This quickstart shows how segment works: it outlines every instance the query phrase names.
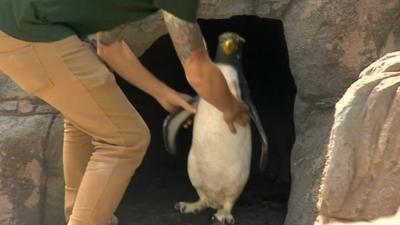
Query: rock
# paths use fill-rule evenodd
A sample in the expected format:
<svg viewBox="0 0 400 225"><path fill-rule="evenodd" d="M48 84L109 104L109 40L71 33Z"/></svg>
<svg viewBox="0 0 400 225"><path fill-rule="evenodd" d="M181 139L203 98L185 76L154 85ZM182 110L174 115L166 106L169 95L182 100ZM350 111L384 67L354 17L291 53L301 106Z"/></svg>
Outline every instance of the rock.
<svg viewBox="0 0 400 225"><path fill-rule="evenodd" d="M318 214L316 203L318 199L318 192L320 184L320 180L325 160L324 155L324 149L329 138L330 128L333 121L333 114L334 110L329 108L325 109L319 109L302 101L301 99L297 99L295 106L297 110L295 115L295 119L298 123L296 127L296 133L302 135L297 135L295 144L292 153L292 188L290 196L288 213L284 224L297 225L311 225L314 221Z"/></svg>
<svg viewBox="0 0 400 225"><path fill-rule="evenodd" d="M47 104L41 104L37 105L35 109L35 113L40 114L55 114L59 113L56 109L51 106Z"/></svg>
<svg viewBox="0 0 400 225"><path fill-rule="evenodd" d="M64 224L65 220L64 211L64 188L63 165L62 157L63 137L63 126L64 118L60 113L55 119L50 129L49 137L47 143L46 160L47 158L47 184L46 191L44 211L44 225Z"/></svg>
<svg viewBox="0 0 400 225"><path fill-rule="evenodd" d="M10 201L8 194L0 192L0 223L3 224L15 224L15 222L13 222L13 205ZM1 182L0 180L0 184L1 186Z"/></svg>
<svg viewBox="0 0 400 225"><path fill-rule="evenodd" d="M262 17L272 18L277 19L283 19L288 8L293 1L294 0L284 0L276 1L258 0L254 0L254 9L255 15Z"/></svg>
<svg viewBox="0 0 400 225"><path fill-rule="evenodd" d="M30 113L34 110L34 106L32 104L30 100L26 99L19 101L18 106L18 111L21 113Z"/></svg>
<svg viewBox="0 0 400 225"><path fill-rule="evenodd" d="M216 0L202 0L199 7L198 16L200 18L211 18L215 19L224 18L228 18L235 15L250 15L254 14L255 8L255 2L257 1L251 0L245 0L247 1L239 0L222 1Z"/></svg>
<svg viewBox="0 0 400 225"><path fill-rule="evenodd" d="M330 218L330 219L324 223L322 223L322 220L320 220L315 224L313 225L319 225L323 224L328 225L398 225L400 220L400 211L399 211L395 214L397 215L389 216L377 219L370 221L366 221L358 222L342 220L338 220ZM328 218L323 218L326 220Z"/></svg>
<svg viewBox="0 0 400 225"><path fill-rule="evenodd" d="M44 212L44 225L60 225L65 224L64 207L63 209L64 201L64 181L63 177L55 176L50 176L47 181L47 188L46 196L44 200L45 201Z"/></svg>
<svg viewBox="0 0 400 225"><path fill-rule="evenodd" d="M62 158L63 136L63 131L64 119L62 115L58 114L52 125L50 129L48 141L47 139L47 146L46 157L48 164L47 163L48 172L47 170L48 176L64 177L63 176L63 165Z"/></svg>
<svg viewBox="0 0 400 225"><path fill-rule="evenodd" d="M21 98L30 97L32 96L28 94L16 85L11 79L6 76L2 75L0 75L0 100L5 100L10 99Z"/></svg>
<svg viewBox="0 0 400 225"><path fill-rule="evenodd" d="M395 50L399 50L400 42L400 27L398 26L392 26L392 30L390 32L388 36L385 44L381 49L381 55L388 53L389 53L395 49ZM400 18L399 18L392 24L400 24Z"/></svg>
<svg viewBox="0 0 400 225"><path fill-rule="evenodd" d="M0 120L0 156L0 176L1 180L0 187L0 195L3 200L0 207L5 209L0 211L1 224L36 225L40 225L41 216L43 211L42 207L40 203L43 198L44 181L45 175L43 169L44 151L46 150L45 141L47 132L53 116L32 116L26 117L2 116Z"/></svg>
<svg viewBox="0 0 400 225"><path fill-rule="evenodd" d="M8 112L12 111L16 111L18 106L18 102L16 101L3 101L5 102L0 102L0 111L4 111Z"/></svg>
<svg viewBox="0 0 400 225"><path fill-rule="evenodd" d="M326 163L319 203L321 214L326 217L359 221L374 219L395 214L400 207L400 162L400 52L396 52L387 55L370 66L361 73L360 78L348 89L343 97L336 105L335 118L328 148L328 159Z"/></svg>
<svg viewBox="0 0 400 225"><path fill-rule="evenodd" d="M335 96L340 97L344 92L356 79L361 70L381 56L381 51L395 24L400 7L400 3L395 0L386 0L370 1L366 0L334 1L325 1L304 0L302 1L292 1L284 17L285 31L289 48L291 67L294 73L299 95L312 101L318 99ZM386 48L386 52L395 50L396 46Z"/></svg>
<svg viewBox="0 0 400 225"><path fill-rule="evenodd" d="M313 224L318 211L315 206L318 194L318 184L323 166L315 166L317 161L321 165L326 160L322 157L326 151L326 145L322 144L328 138L332 123L332 112L336 101L329 101L340 98L346 90L357 78L361 70L378 58L382 53L383 46L388 46L384 51L389 52L399 48L396 41L391 45L385 43L393 33L393 24L398 20L397 16L400 9L400 3L396 1L323 1L304 0L306 1L292 1L283 19L289 51L291 65L298 91L298 99L304 103L296 103L295 110L297 115L295 119L296 131L296 143L293 150L292 163L292 169L293 183L288 212L285 225L308 225ZM321 113L326 120L320 120L317 126L312 120L303 121L309 115L298 112L304 110L300 107L310 107L310 111L318 110L319 106L314 103L324 103L326 111ZM297 166L300 159L303 166ZM315 146L313 150L307 146ZM310 131L316 135L309 135Z"/></svg>

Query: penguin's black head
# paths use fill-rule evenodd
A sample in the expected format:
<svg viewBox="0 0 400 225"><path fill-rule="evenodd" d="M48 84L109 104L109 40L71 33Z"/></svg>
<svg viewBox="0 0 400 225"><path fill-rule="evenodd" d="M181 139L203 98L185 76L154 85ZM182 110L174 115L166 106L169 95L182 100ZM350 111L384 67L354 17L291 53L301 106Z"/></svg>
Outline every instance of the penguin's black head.
<svg viewBox="0 0 400 225"><path fill-rule="evenodd" d="M231 56L235 55L239 53L240 54L242 47L245 42L245 39L238 35L238 34L230 32L225 32L219 36L219 47L222 52L227 56Z"/></svg>

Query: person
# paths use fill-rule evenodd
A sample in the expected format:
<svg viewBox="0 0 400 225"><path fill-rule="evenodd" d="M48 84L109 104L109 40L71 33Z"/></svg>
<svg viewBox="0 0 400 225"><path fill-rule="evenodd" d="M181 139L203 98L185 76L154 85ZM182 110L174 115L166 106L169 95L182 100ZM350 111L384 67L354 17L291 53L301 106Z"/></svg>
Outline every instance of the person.
<svg viewBox="0 0 400 225"><path fill-rule="evenodd" d="M208 56L205 42L195 18L199 0L121 0L117 1L77 0L2 0L0 7L0 69L26 91L42 99L61 112L65 119L64 126L63 159L65 186L65 215L68 225L106 225L119 204L131 178L142 160L150 141L149 131L145 123L117 85L115 79L105 63L124 79L155 98L168 112L178 107L182 107L191 112L195 112L194 108L186 102L184 95L174 90L159 80L142 65L123 40L124 24L137 21L161 9L163 17L189 83L199 95L220 110L230 130L235 133L235 124L245 124L248 119L248 107L230 93L221 73ZM86 46L79 37L97 32L97 55Z"/></svg>

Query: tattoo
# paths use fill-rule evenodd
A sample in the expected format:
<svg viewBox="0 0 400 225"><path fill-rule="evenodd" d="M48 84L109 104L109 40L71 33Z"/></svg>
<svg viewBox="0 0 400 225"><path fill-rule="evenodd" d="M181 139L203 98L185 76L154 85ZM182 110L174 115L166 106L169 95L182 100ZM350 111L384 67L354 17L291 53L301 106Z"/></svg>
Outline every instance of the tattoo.
<svg viewBox="0 0 400 225"><path fill-rule="evenodd" d="M125 25L121 25L109 31L105 31L99 32L97 34L97 38L100 43L106 46L108 46L116 42L122 41L123 37L124 37Z"/></svg>
<svg viewBox="0 0 400 225"><path fill-rule="evenodd" d="M163 10L164 21L165 21L168 30L175 47L178 56L184 65L193 55L194 57L198 54L201 54L207 51L205 42L199 26L197 23L192 23L181 19Z"/></svg>

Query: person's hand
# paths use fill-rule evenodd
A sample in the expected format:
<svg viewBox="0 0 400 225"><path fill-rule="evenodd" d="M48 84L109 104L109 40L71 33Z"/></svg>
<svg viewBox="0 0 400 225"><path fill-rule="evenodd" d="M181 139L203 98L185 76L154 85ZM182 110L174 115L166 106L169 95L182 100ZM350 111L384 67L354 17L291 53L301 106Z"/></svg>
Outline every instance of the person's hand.
<svg viewBox="0 0 400 225"><path fill-rule="evenodd" d="M239 125L244 126L246 126L249 121L249 107L244 103L240 100L234 98L231 109L225 112L223 112L223 117L229 128L232 133L236 133L235 122L239 123Z"/></svg>
<svg viewBox="0 0 400 225"><path fill-rule="evenodd" d="M188 95L183 93L180 93L172 89L168 88L167 90L163 92L164 93L156 98L156 99L159 103L165 110L169 112L173 112L175 110L180 107L191 113L196 113L196 108L189 104L188 101L192 98Z"/></svg>

